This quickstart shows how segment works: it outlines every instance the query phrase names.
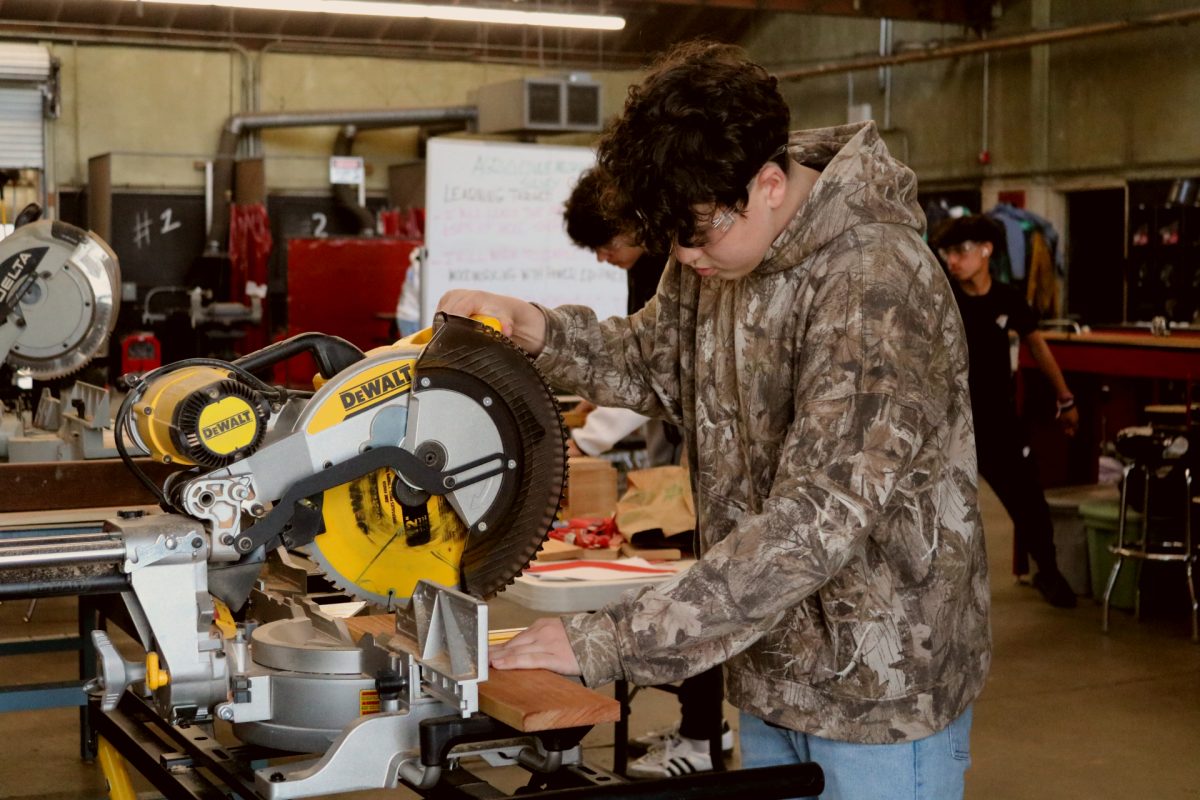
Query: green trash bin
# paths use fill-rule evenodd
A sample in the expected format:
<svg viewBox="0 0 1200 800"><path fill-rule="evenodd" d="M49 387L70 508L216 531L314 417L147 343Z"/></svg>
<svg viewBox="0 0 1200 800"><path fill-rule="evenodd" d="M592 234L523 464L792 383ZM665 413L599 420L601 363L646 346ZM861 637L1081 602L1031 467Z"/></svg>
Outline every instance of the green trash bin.
<svg viewBox="0 0 1200 800"><path fill-rule="evenodd" d="M1102 602L1109 577L1116 558L1109 549L1118 541L1119 516L1120 506L1118 501L1083 502L1079 506L1079 513L1083 520L1087 538L1088 556L1092 595L1097 602ZM1110 598L1110 607L1128 610L1134 610L1142 560L1126 558L1124 562ZM1126 541L1135 540L1140 536L1141 514L1131 509L1127 514Z"/></svg>

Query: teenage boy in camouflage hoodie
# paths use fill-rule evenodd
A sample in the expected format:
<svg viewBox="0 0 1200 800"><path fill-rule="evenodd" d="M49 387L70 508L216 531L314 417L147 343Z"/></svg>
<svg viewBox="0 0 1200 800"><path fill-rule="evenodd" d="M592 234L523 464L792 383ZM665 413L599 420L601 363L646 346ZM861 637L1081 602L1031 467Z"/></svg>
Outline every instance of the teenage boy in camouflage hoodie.
<svg viewBox="0 0 1200 800"><path fill-rule="evenodd" d="M973 700L979 695L990 663L989 604L963 329L947 279L925 244L914 173L891 157L872 123L788 134L789 113L772 77L731 46L697 43L668 54L629 94L624 113L600 141L599 163L612 177L611 208L616 219L638 219L640 240L675 242L656 297L636 315L600 321L584 306L547 309L485 292L450 292L440 303L445 312L497 316L510 336L533 354L555 383L603 405L619 405L672 420L685 431L705 554L692 568L671 581L636 591L593 614L540 620L491 656L496 668L550 668L598 684L621 678L648 685L677 680L725 661L728 700L740 709L743 766L816 760L826 772L826 798L961 797Z"/></svg>

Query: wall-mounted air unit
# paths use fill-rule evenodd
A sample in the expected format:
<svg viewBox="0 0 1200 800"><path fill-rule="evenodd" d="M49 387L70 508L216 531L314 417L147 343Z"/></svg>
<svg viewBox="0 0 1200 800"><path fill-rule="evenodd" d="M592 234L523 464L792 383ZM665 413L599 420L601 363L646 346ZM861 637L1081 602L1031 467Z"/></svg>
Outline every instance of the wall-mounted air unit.
<svg viewBox="0 0 1200 800"><path fill-rule="evenodd" d="M558 77L524 78L481 87L477 93L478 129L479 133L560 132L593 132L602 130L601 101L601 85L585 75L575 74Z"/></svg>

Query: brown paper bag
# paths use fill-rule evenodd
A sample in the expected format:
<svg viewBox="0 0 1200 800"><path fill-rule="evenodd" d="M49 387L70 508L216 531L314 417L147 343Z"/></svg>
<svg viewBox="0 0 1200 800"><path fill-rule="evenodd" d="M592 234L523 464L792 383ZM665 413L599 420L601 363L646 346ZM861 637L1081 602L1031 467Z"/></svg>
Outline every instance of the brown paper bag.
<svg viewBox="0 0 1200 800"><path fill-rule="evenodd" d="M618 529L627 537L643 531L661 529L665 537L695 529L695 510L687 470L679 466L663 466L642 470L630 471L627 475L627 491L618 502L616 518Z"/></svg>

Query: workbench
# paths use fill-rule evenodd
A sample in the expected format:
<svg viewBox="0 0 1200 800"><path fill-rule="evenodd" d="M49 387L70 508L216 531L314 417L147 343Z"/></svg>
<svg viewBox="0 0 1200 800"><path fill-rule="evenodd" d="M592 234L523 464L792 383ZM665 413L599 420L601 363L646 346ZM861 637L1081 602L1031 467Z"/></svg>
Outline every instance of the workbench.
<svg viewBox="0 0 1200 800"><path fill-rule="evenodd" d="M1044 336L1075 397L1080 416L1079 434L1070 440L1059 432L1054 417L1055 395L1025 347L1021 347L1018 380L1018 402L1036 450L1043 484L1047 487L1092 484L1097 481L1101 443L1114 440L1119 429L1148 422L1147 406L1169 402L1183 404L1185 409L1194 401L1195 388L1200 378L1200 331L1176 331L1167 336L1154 336L1147 330L1116 329L1081 332L1042 331ZM1182 424L1196 424L1184 417Z"/></svg>

